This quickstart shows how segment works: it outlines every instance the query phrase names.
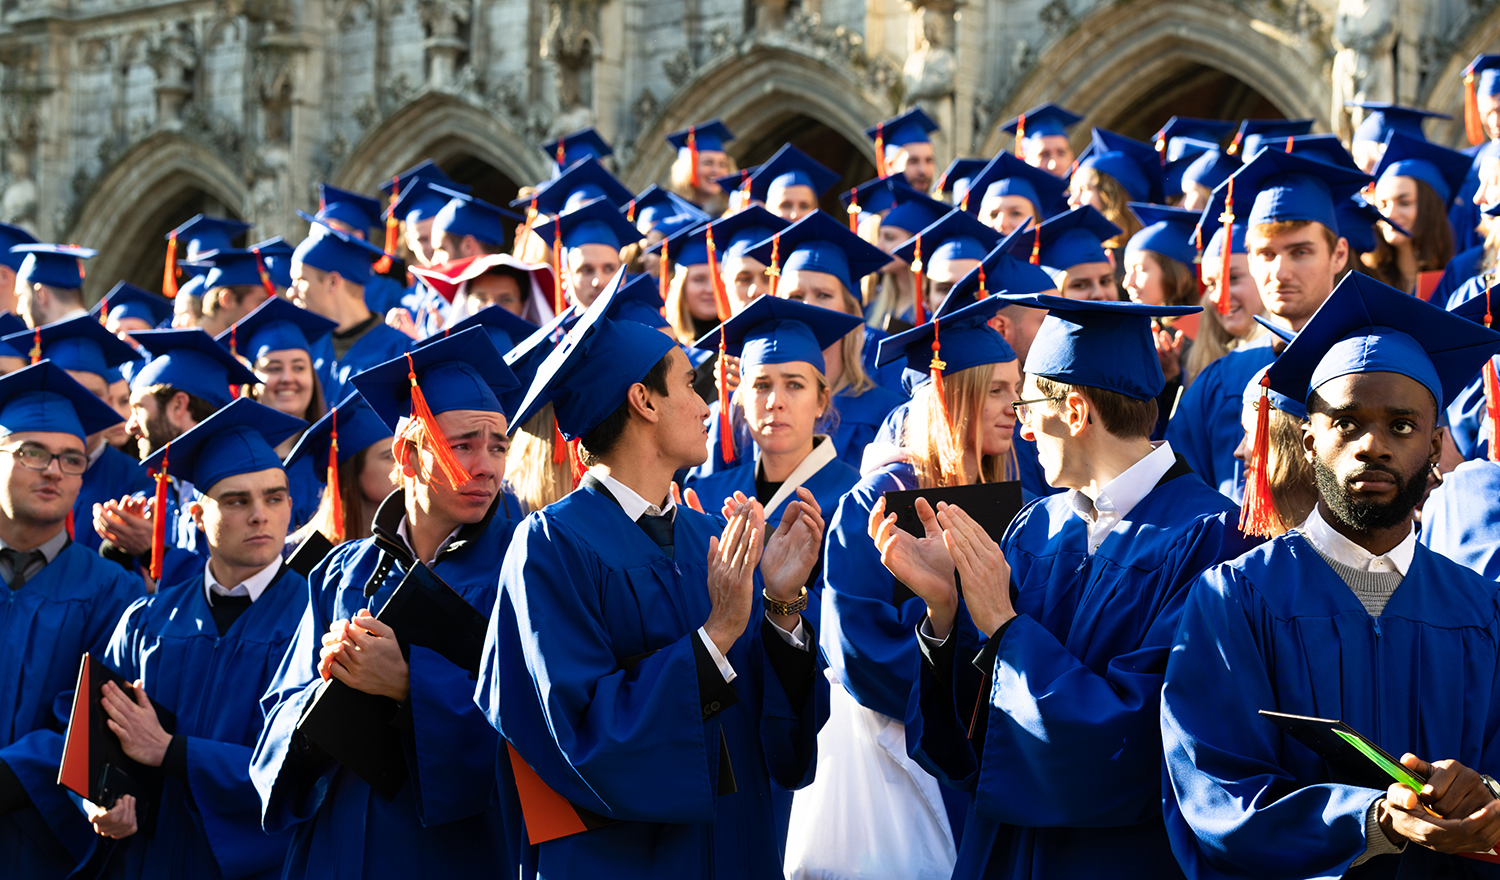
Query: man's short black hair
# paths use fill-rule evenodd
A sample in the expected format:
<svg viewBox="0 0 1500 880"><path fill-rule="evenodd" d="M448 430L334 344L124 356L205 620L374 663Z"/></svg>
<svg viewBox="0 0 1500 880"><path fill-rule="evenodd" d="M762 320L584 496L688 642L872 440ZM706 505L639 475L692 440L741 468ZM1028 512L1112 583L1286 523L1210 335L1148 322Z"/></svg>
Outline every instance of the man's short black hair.
<svg viewBox="0 0 1500 880"><path fill-rule="evenodd" d="M629 418L630 409L628 400L623 400L615 411L583 437L579 449L580 457L585 466L591 467L597 464L614 449L623 434ZM664 397L669 395L668 375L671 363L671 352L658 361L639 382L649 390Z"/></svg>

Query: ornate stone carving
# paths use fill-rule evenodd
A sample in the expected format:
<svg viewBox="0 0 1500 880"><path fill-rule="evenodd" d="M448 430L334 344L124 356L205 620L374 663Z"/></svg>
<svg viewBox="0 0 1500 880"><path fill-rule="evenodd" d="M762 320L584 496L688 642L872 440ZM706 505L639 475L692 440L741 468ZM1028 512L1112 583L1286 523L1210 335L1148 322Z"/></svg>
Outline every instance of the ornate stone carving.
<svg viewBox="0 0 1500 880"><path fill-rule="evenodd" d="M1330 115L1339 134L1346 137L1352 133L1350 113L1344 105L1347 101L1390 100L1394 98L1395 73L1391 49L1398 36L1395 0L1340 0L1333 30L1333 37L1336 53L1333 64Z"/></svg>
<svg viewBox="0 0 1500 880"><path fill-rule="evenodd" d="M428 56L428 85L435 89L454 88L460 58L469 51L468 33L471 13L470 4L461 0L418 0L418 11L427 35L423 44Z"/></svg>
<svg viewBox="0 0 1500 880"><path fill-rule="evenodd" d="M947 98L953 94L956 63L953 49L954 43L955 16L957 5L953 0L911 0L908 5L912 12L912 28L916 38L916 48L908 57L903 68L906 100L910 101Z"/></svg>
<svg viewBox="0 0 1500 880"><path fill-rule="evenodd" d="M556 74L556 91L560 116L578 117L580 108L585 111L582 117L585 121L593 114L593 65L599 51L600 10L603 0L553 0L548 5L549 18L542 41L540 56L554 63Z"/></svg>
<svg viewBox="0 0 1500 880"><path fill-rule="evenodd" d="M1064 0L1051 0L1039 11L1038 18L1042 24L1048 36L1054 36L1070 28L1074 22L1074 17Z"/></svg>
<svg viewBox="0 0 1500 880"><path fill-rule="evenodd" d="M199 63L192 27L189 22L182 21L166 25L146 51L146 59L156 76L157 126L176 130L182 126L182 107L192 93L193 73Z"/></svg>

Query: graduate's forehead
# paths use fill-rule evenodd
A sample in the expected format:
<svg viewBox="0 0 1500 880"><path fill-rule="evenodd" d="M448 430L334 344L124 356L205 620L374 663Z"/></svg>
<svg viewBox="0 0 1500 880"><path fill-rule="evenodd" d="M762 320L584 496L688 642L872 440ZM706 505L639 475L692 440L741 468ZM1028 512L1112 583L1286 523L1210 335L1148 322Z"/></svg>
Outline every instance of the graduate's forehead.
<svg viewBox="0 0 1500 880"><path fill-rule="evenodd" d="M75 435L61 432L25 431L11 433L0 436L0 445L8 449L23 445L36 445L54 453L84 451L83 441Z"/></svg>
<svg viewBox="0 0 1500 880"><path fill-rule="evenodd" d="M1436 416L1436 402L1431 393L1424 385L1405 375L1380 370L1350 374L1333 378L1319 386L1314 392L1312 412L1330 416L1359 413L1392 416L1424 417L1434 421Z"/></svg>
<svg viewBox="0 0 1500 880"><path fill-rule="evenodd" d="M246 495L259 496L288 491L288 479L284 470L278 466L258 471L233 475L220 480L213 484L206 493L214 501Z"/></svg>
<svg viewBox="0 0 1500 880"><path fill-rule="evenodd" d="M468 439L489 439L504 438L507 432L507 419L504 414L487 410L452 410L436 414L436 419L450 443Z"/></svg>

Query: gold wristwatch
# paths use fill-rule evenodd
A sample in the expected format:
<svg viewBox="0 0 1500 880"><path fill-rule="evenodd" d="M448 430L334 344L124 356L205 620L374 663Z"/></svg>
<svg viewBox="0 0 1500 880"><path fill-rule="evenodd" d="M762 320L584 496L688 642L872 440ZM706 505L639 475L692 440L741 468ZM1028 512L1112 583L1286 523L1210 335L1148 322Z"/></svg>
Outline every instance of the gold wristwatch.
<svg viewBox="0 0 1500 880"><path fill-rule="evenodd" d="M762 593L766 605L771 612L779 616L788 616L802 612L808 606L808 591L804 585L798 597L791 602L785 603L774 600L763 589Z"/></svg>

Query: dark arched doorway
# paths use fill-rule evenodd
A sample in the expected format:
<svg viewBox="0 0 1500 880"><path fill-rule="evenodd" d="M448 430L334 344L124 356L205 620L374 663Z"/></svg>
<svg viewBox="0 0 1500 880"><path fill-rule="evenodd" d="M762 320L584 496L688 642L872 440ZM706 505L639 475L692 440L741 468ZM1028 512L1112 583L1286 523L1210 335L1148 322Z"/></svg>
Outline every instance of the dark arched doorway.
<svg viewBox="0 0 1500 880"><path fill-rule="evenodd" d="M507 210L514 210L509 207L511 201L519 195L519 185L506 174L483 159L464 151L461 145L454 145L459 148L449 154L435 148L435 161L455 182L468 186L475 197ZM511 224L507 224L507 239L504 244L507 250L511 247L514 232Z"/></svg>
<svg viewBox="0 0 1500 880"><path fill-rule="evenodd" d="M1203 64L1186 62L1157 77L1156 84L1136 99L1100 121L1102 127L1142 141L1150 142L1157 131L1174 115L1200 118L1234 120L1251 118L1268 119L1284 118L1283 112L1255 88L1230 74Z"/></svg>
<svg viewBox="0 0 1500 880"><path fill-rule="evenodd" d="M791 143L841 176L840 182L820 199L820 209L837 217L844 216L838 195L875 176L874 167L862 152L835 130L812 118L801 114L790 114L753 133L740 135L728 148L741 168L756 165L767 160L786 143Z"/></svg>
<svg viewBox="0 0 1500 880"><path fill-rule="evenodd" d="M198 214L239 219L238 214L228 208L216 197L199 189L189 187L159 204L133 225L134 231L129 249L122 252L136 255L124 263L123 279L151 291L160 291L167 248L166 237L171 231ZM234 246L241 247L254 241L243 235L233 240ZM112 281L96 292L101 296L112 285ZM186 254L179 249L177 259L186 259Z"/></svg>

